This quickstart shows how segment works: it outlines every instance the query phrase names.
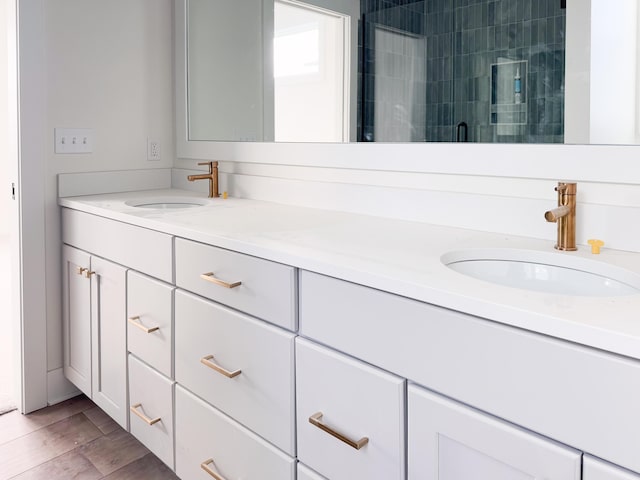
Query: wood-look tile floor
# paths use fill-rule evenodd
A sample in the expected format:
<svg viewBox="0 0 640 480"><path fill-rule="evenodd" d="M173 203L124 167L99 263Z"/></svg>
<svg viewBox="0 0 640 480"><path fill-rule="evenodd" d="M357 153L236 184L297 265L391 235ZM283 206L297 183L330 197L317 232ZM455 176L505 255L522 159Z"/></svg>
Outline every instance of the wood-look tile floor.
<svg viewBox="0 0 640 480"><path fill-rule="evenodd" d="M0 416L0 480L41 480L95 480L100 479L117 480L178 479L170 469L86 397L80 396L25 416L16 411Z"/></svg>

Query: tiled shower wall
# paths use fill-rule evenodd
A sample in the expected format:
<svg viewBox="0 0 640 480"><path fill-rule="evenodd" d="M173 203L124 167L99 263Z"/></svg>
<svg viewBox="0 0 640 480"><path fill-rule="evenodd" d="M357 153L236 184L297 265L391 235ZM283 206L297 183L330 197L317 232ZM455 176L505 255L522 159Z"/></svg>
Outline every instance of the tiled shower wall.
<svg viewBox="0 0 640 480"><path fill-rule="evenodd" d="M375 27L382 27L392 32L402 33L409 37L425 37L425 0L361 0L360 45L359 43L360 59L359 72L361 80L358 120L358 141L389 141L375 136L376 108L380 108L380 102L384 103L386 99L375 98L376 81L401 80L405 73L405 65L413 63L402 48L392 52L393 45L376 45ZM426 104L414 106L423 113L421 120L413 118L409 127L400 116L393 116L387 120L388 126L385 130L410 128L415 132L410 136L416 141L424 141L426 130ZM380 61L382 56L386 57L385 66L396 64L398 69L395 73L386 69L376 71L376 60ZM417 84L407 85L407 88L426 88L426 67L417 80ZM406 108L400 104L401 109Z"/></svg>
<svg viewBox="0 0 640 480"><path fill-rule="evenodd" d="M558 0L362 0L364 33L362 49L363 91L363 110L361 130L365 134L373 130L375 64L377 53L366 26L377 23L411 34L423 34L427 43L425 140L430 141L456 141L458 123L466 122L468 142L539 143L562 143L564 139L565 11ZM511 106L507 104L491 105L491 73L493 63L523 62L522 104ZM521 121L515 122L491 115L498 108L508 110L512 108L521 113Z"/></svg>

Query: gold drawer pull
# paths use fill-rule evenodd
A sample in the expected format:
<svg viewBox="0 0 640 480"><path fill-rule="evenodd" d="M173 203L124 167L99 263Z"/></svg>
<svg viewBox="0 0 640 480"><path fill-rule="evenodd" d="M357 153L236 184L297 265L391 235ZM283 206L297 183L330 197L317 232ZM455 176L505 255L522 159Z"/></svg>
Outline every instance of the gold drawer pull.
<svg viewBox="0 0 640 480"><path fill-rule="evenodd" d="M212 467L208 466L214 464L214 463L213 459L208 459L200 465L203 470L216 480L225 480L225 478L220 475L210 468Z"/></svg>
<svg viewBox="0 0 640 480"><path fill-rule="evenodd" d="M161 421L160 417L153 419L152 419L148 417L138 410L138 408L142 406L141 402L136 404L130 407L130 411L136 415L144 421L150 426L151 426Z"/></svg>
<svg viewBox="0 0 640 480"><path fill-rule="evenodd" d="M160 327L157 326L148 328L143 325L140 320L140 316L136 316L128 318L128 322L135 326L143 331L148 334L159 330Z"/></svg>
<svg viewBox="0 0 640 480"><path fill-rule="evenodd" d="M227 288L231 289L239 286L243 283L239 281L237 282L226 282L220 279L216 278L214 272L209 272L200 275L200 279L201 278L217 285Z"/></svg>
<svg viewBox="0 0 640 480"><path fill-rule="evenodd" d="M225 376L229 378L233 378L241 374L241 370L229 371L223 368L215 363L211 361L214 357L213 355L209 355L201 358L201 363L208 367Z"/></svg>
<svg viewBox="0 0 640 480"><path fill-rule="evenodd" d="M332 429L326 425L321 422L323 416L322 412L318 412L309 417L309 422L313 425L317 427L352 447L357 450L361 449L364 446L368 443L369 439L368 437L363 437L356 441L350 439L344 435Z"/></svg>

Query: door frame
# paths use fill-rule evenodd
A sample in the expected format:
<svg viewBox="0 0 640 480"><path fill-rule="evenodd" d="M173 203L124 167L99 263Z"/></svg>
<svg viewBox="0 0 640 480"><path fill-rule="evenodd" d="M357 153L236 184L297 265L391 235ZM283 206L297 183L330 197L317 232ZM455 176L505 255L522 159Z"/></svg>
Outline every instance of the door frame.
<svg viewBox="0 0 640 480"><path fill-rule="evenodd" d="M9 49L9 121L10 127L8 148L11 167L11 180L15 187L15 199L13 203L11 223L12 265L13 297L13 327L16 365L18 369L16 395L17 405L20 413L27 413L47 406L47 334L45 260L45 160L47 140L46 129L46 70L44 43L44 0L11 0L7 5L7 22Z"/></svg>

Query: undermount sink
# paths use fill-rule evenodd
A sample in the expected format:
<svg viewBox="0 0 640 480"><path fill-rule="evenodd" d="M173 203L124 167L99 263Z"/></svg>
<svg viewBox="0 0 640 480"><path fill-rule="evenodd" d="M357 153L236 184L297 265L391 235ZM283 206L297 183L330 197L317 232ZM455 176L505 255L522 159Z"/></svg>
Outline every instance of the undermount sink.
<svg viewBox="0 0 640 480"><path fill-rule="evenodd" d="M545 252L509 249L479 249L450 252L444 255L441 260L446 266L459 273L481 280L497 284L516 288L562 295L591 296L618 296L640 294L640 275L628 270L602 262L556 252Z"/></svg>
<svg viewBox="0 0 640 480"><path fill-rule="evenodd" d="M125 204L133 207L151 209L179 209L199 207L207 205L210 203L208 199L185 197L156 197L140 198L126 201Z"/></svg>

